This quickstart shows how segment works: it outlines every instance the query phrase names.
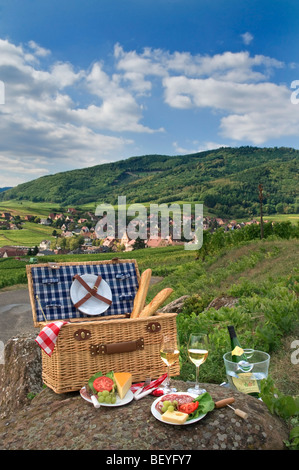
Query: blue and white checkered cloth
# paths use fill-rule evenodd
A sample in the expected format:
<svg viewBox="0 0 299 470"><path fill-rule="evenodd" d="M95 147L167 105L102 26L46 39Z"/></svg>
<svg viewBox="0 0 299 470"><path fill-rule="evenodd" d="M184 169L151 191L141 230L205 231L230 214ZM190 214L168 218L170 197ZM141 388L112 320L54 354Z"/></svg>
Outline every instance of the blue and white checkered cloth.
<svg viewBox="0 0 299 470"><path fill-rule="evenodd" d="M121 315L132 312L135 294L138 288L138 281L135 263L131 262L100 264L59 266L59 268L54 269L50 266L34 266L31 271L33 283L34 297L38 296L39 302L35 299L36 305L36 319L38 323L44 321L43 309L47 321L64 320L73 318L91 317L76 310L71 300L70 291L73 280L73 276L77 274L81 276L87 274L101 275L110 287L112 295L112 303L106 311L101 314L101 316Z"/></svg>

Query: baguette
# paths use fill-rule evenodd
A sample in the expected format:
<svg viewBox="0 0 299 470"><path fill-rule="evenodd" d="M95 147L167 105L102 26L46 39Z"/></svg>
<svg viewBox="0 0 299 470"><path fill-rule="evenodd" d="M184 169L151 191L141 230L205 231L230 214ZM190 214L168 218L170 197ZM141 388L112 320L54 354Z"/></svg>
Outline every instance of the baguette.
<svg viewBox="0 0 299 470"><path fill-rule="evenodd" d="M135 297L134 302L133 309L130 318L137 318L144 307L149 286L151 278L152 271L151 269L147 269L142 273L138 290Z"/></svg>
<svg viewBox="0 0 299 470"><path fill-rule="evenodd" d="M172 294L173 290L172 288L165 288L156 295L148 305L144 307L144 308L139 315L139 318L149 317L149 316L153 315L156 311L165 301L168 297Z"/></svg>

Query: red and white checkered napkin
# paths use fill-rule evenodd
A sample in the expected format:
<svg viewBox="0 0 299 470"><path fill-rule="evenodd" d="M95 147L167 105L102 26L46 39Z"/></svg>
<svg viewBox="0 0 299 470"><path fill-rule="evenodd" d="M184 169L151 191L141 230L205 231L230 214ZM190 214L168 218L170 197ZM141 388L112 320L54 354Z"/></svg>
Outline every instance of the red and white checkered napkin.
<svg viewBox="0 0 299 470"><path fill-rule="evenodd" d="M155 396L160 396L164 394L163 390L162 390L158 388L164 381L167 377L166 373L159 378L155 380L150 382L150 384L143 389L142 390L142 394L143 396L144 392L150 391L149 394L151 394ZM130 390L134 393L138 390L144 386L144 382L140 383L135 383L131 386Z"/></svg>
<svg viewBox="0 0 299 470"><path fill-rule="evenodd" d="M58 321L47 324L44 328L43 328L35 340L48 356L51 356L55 347L58 335L62 326L68 323L67 321Z"/></svg>

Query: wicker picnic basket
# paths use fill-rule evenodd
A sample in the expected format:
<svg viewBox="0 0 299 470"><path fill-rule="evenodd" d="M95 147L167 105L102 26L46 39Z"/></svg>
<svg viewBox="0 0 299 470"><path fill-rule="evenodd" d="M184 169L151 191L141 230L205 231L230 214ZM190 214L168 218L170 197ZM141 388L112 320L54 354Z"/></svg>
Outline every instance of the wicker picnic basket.
<svg viewBox="0 0 299 470"><path fill-rule="evenodd" d="M65 263L49 263L26 265L29 291L33 314L34 326L41 330L49 323L61 320L68 322L60 330L54 350L50 357L42 349L42 372L43 382L56 393L63 393L80 390L92 375L99 371L104 374L112 370L116 372L131 372L134 382L144 381L146 377L157 378L167 371L160 357L159 345L163 332L176 337L176 313L164 313L142 318L130 318L140 281L140 274L136 260L116 259L104 261ZM109 285L111 292L111 300L103 313L97 314L82 313L84 302L79 308L70 294L76 278L83 278L87 275L93 275L104 280ZM171 376L180 375L179 364L175 363L171 368Z"/></svg>

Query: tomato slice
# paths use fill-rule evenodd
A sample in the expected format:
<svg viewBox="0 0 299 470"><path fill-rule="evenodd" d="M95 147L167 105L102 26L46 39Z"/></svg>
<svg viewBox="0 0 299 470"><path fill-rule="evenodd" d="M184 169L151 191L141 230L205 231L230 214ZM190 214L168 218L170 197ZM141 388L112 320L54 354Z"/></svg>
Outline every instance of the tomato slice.
<svg viewBox="0 0 299 470"><path fill-rule="evenodd" d="M199 405L198 401L195 402L187 403L186 403L179 406L179 411L184 413L191 414L197 409Z"/></svg>
<svg viewBox="0 0 299 470"><path fill-rule="evenodd" d="M106 390L111 391L114 385L114 384L113 380L108 377L104 376L99 376L101 377L96 378L93 383L93 387L96 391L100 392Z"/></svg>

